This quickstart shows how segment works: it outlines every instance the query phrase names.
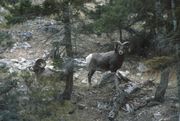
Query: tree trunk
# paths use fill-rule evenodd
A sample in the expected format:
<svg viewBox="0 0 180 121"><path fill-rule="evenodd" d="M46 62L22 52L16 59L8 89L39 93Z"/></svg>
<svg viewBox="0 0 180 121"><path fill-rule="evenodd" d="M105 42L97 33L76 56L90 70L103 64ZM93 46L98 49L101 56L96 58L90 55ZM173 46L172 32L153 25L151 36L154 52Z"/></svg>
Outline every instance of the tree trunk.
<svg viewBox="0 0 180 121"><path fill-rule="evenodd" d="M109 0L109 4L112 5L113 4L113 0Z"/></svg>
<svg viewBox="0 0 180 121"><path fill-rule="evenodd" d="M154 100L159 102L163 102L164 101L164 97L166 90L168 86L169 76L169 69L168 68L161 71L161 78L160 83L156 90L155 95L155 96Z"/></svg>
<svg viewBox="0 0 180 121"><path fill-rule="evenodd" d="M180 70L179 66L180 68L180 63L178 63L176 70L177 79L178 93L178 100L179 106L180 104ZM179 115L179 121L180 121L180 106L179 107L178 111Z"/></svg>
<svg viewBox="0 0 180 121"><path fill-rule="evenodd" d="M69 2L67 1L66 0L63 4L63 20L65 33L65 37L64 38L66 42L66 51L67 55L69 58L73 58L73 53L71 39L71 32L70 17ZM73 61L71 61L69 67L66 67L67 73L66 84L65 89L63 93L63 99L70 99L71 97L72 90L73 86Z"/></svg>
<svg viewBox="0 0 180 121"><path fill-rule="evenodd" d="M164 28L162 23L163 21L163 17L161 4L160 0L156 0L155 6L156 12L156 41L157 45L161 43L159 42L163 40L161 39L163 39L166 32L165 31L165 26ZM156 90L155 95L155 101L163 102L162 101L164 100L164 96L168 85L169 77L169 69L164 69L166 70L161 70L161 78L160 83ZM162 54L161 49L158 49L159 52L160 50L159 54L160 52L160 56ZM157 48L159 48L158 46Z"/></svg>
<svg viewBox="0 0 180 121"><path fill-rule="evenodd" d="M122 75L118 76L120 75L116 73L118 72L114 73L114 80L116 91L115 96L114 94L113 98L112 102L113 100L112 108L109 113L108 115L108 119L111 121L117 120L116 119L116 115L117 117L120 107L121 107L125 104L126 104L127 101L129 96L130 96L131 93L135 92L135 90L136 90L140 87L137 84L133 83L126 84L122 87L118 86L120 85L120 81L124 80L126 77L124 78ZM133 108L128 108L127 110L130 112L134 110Z"/></svg>
<svg viewBox="0 0 180 121"><path fill-rule="evenodd" d="M122 29L120 27L119 30L119 41L122 42L123 42L122 38L123 39L122 35L123 37L122 33Z"/></svg>
<svg viewBox="0 0 180 121"><path fill-rule="evenodd" d="M70 17L69 2L64 2L63 7L63 20L65 32L64 35L65 33L65 37L64 38L66 42L66 46L65 44L66 48L66 52L68 57L73 57L72 45L71 40L71 32Z"/></svg>
<svg viewBox="0 0 180 121"><path fill-rule="evenodd" d="M177 81L178 93L178 100L179 106L180 104L180 61L179 63L180 57L180 45L178 44L176 44L176 57L178 61L177 60L178 63L176 67L177 67L176 70ZM179 121L180 121L180 106L179 107L178 111L179 115Z"/></svg>
<svg viewBox="0 0 180 121"><path fill-rule="evenodd" d="M160 38L164 36L166 33L166 29L163 16L162 7L161 0L156 0L155 7L156 11L155 9L156 13L156 34L158 37L157 36L157 40L159 36Z"/></svg>
<svg viewBox="0 0 180 121"><path fill-rule="evenodd" d="M163 27L161 26L162 24L163 17L162 13L161 4L160 0L156 0L155 4L156 18L156 34L158 35L162 34L163 30Z"/></svg>
<svg viewBox="0 0 180 121"><path fill-rule="evenodd" d="M125 104L128 93L119 88L119 82L118 78L114 72L114 81L116 89L116 93L114 97L113 98L113 104L112 109L109 113L108 115L108 119L111 121L114 121L118 113L120 107L124 104Z"/></svg>
<svg viewBox="0 0 180 121"><path fill-rule="evenodd" d="M173 31L176 31L177 27L177 20L175 14L175 1L173 0L171 0L171 5L172 17Z"/></svg>

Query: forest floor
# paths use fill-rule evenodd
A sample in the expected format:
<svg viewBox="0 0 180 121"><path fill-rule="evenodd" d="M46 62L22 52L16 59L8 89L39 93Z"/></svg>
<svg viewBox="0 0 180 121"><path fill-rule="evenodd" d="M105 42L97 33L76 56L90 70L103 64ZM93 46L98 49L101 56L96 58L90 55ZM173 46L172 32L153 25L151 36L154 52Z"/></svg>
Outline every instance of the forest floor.
<svg viewBox="0 0 180 121"><path fill-rule="evenodd" d="M64 114L59 114L55 115L59 118L47 119L50 121L99 121L108 121L107 117L110 110L108 106L112 100L113 96L115 92L114 83L108 83L102 86L98 86L100 81L104 74L100 72L96 72L92 78L93 82L93 87L89 89L87 81L87 68L80 68L75 71L74 77L74 85L73 89L72 100L69 102L71 106L68 110L64 109ZM41 58L51 50L52 44L51 46L52 39L47 40L48 37L51 36L51 29L48 33L46 28L43 28L48 26L54 27L55 21L49 20L48 19L44 20L39 18L38 19L29 21L22 24L16 25L8 29L4 29L3 31L10 31L13 35L13 39L17 42L23 42L22 37L18 33L25 32L31 32L33 37L29 40L25 40L32 46L26 49L22 48L17 48L13 50L12 48L8 49L0 54L1 58L14 59L20 60L23 58L27 60ZM171 70L169 85L165 97L165 101L158 105L151 107L146 106L136 110L132 112L127 112L125 106L121 107L117 116L117 121L177 121L177 110L178 105L177 100L177 92L175 71L172 67ZM138 71L138 65L142 60L136 57L127 57L127 58L122 67L121 71L128 72L127 77L133 82L140 84L150 79L155 85L149 85L132 94L127 100L127 104L137 104L144 103L145 100L154 96L156 88L158 85L160 78L160 73L154 70L143 73ZM77 52L81 53L77 57L83 58L89 53L97 51L104 45L109 42L107 39L108 38L98 37L94 35L90 36L82 35L78 35L80 39L77 40ZM55 112L59 109L55 108L48 111ZM62 109L64 105L55 105ZM58 40L60 38L56 37L54 38ZM46 121L43 117L41 120ZM39 121L36 119L32 121ZM103 43L100 42L104 39Z"/></svg>

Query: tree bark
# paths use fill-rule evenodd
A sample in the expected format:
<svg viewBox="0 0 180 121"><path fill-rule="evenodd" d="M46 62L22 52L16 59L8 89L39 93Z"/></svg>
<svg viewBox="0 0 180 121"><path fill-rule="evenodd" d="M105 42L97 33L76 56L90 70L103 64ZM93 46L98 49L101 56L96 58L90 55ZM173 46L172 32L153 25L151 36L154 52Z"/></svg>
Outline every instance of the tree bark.
<svg viewBox="0 0 180 121"><path fill-rule="evenodd" d="M108 119L111 121L115 121L114 120L116 117L118 113L120 107L124 104L125 104L127 95L128 95L128 93L123 91L123 89L120 89L119 86L119 82L118 78L114 72L114 81L116 89L116 93L114 97L113 98L113 104L112 109L109 113L108 115Z"/></svg>
<svg viewBox="0 0 180 121"><path fill-rule="evenodd" d="M175 1L173 0L171 0L171 5L172 17L173 31L176 31L177 27L177 21L175 13Z"/></svg>
<svg viewBox="0 0 180 121"><path fill-rule="evenodd" d="M156 38L158 39L164 37L164 36L166 33L166 29L164 25L165 25L163 16L162 7L161 0L156 0L155 6L156 16L156 36L157 34Z"/></svg>
<svg viewBox="0 0 180 121"><path fill-rule="evenodd" d="M63 5L63 20L65 32L64 35L65 33L65 37L64 38L66 42L66 46L65 44L66 48L66 52L68 57L73 57L73 53L71 39L71 30L70 19L70 15L69 2L65 1Z"/></svg>
<svg viewBox="0 0 180 121"><path fill-rule="evenodd" d="M178 100L179 106L180 104L180 70L179 66L180 68L180 63L178 63L176 71L177 79L178 93ZM180 106L179 107L178 111L179 115L179 121L180 121Z"/></svg>
<svg viewBox="0 0 180 121"><path fill-rule="evenodd" d="M178 93L178 100L179 106L180 104L180 61L179 63L180 57L180 45L178 44L176 44L176 56L178 64L177 63L176 70L177 81ZM179 107L178 111L179 115L179 121L180 121L180 106Z"/></svg>
<svg viewBox="0 0 180 121"><path fill-rule="evenodd" d="M123 39L122 30L123 29L119 28L119 41L122 42L124 41L121 39Z"/></svg>
<svg viewBox="0 0 180 121"><path fill-rule="evenodd" d="M163 27L161 26L163 17L162 13L161 4L160 0L156 0L155 4L156 18L156 33L158 37L161 33L162 32L164 31L162 31Z"/></svg>
<svg viewBox="0 0 180 121"><path fill-rule="evenodd" d="M71 29L70 20L70 16L69 1L64 1L63 6L63 19L65 34L64 32L65 36L64 38L66 42L66 51L67 55L69 58L73 58L73 53L71 39ZM68 101L71 97L72 90L73 86L73 61L71 61L69 65L67 66L69 67L66 67L67 72L66 79L66 84L65 89L62 96L63 96L63 99L68 99Z"/></svg>
<svg viewBox="0 0 180 121"><path fill-rule="evenodd" d="M154 100L159 102L163 102L164 101L164 97L166 90L168 86L169 76L169 69L168 68L161 71L161 78L160 83L156 90L155 95L155 96Z"/></svg>
<svg viewBox="0 0 180 121"><path fill-rule="evenodd" d="M119 108L123 106L127 101L127 97L132 93L138 88L139 88L138 85L134 84L129 84L129 86L125 85L127 86L123 85L125 86L120 88L119 86L120 82L119 79L123 80L124 78L123 76L119 77L118 77L116 73L114 73L114 81L116 89L115 97L114 95L113 97L113 101L112 99L113 103L112 108L108 115L108 118L110 121L114 121L116 117L118 114Z"/></svg>

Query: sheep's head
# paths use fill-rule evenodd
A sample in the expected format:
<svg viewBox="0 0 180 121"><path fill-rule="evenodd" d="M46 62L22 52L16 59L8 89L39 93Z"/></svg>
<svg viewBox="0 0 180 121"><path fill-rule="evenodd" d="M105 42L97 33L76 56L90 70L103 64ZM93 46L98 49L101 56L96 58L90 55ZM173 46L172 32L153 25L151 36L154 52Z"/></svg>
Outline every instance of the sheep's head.
<svg viewBox="0 0 180 121"><path fill-rule="evenodd" d="M33 65L31 70L36 73L40 73L40 72L44 71L46 65L46 61L43 59L40 59L36 60L36 61L34 65Z"/></svg>
<svg viewBox="0 0 180 121"><path fill-rule="evenodd" d="M119 54L120 55L122 55L127 52L125 51L128 51L129 47L128 48L129 42L125 41L127 42L120 43L122 42L116 42L115 45L115 52Z"/></svg>

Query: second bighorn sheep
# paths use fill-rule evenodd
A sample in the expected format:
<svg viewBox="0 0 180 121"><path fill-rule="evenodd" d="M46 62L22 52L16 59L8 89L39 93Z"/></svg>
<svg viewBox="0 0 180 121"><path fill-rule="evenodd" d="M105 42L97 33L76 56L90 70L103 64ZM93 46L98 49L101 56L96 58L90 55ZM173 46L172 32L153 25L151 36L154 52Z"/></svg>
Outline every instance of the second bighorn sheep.
<svg viewBox="0 0 180 121"><path fill-rule="evenodd" d="M46 63L47 62L43 59L38 59L38 61L37 59L35 63L30 70L33 70L31 71L35 72L36 76L37 75L41 74L45 69Z"/></svg>
<svg viewBox="0 0 180 121"><path fill-rule="evenodd" d="M90 86L91 84L91 79L95 71L108 71L110 70L111 72L115 72L120 68L121 68L124 58L124 54L127 49L127 46L126 45L130 42L126 42L120 43L122 42L116 42L115 44L114 51L111 51L103 53L95 53L89 54L86 58L86 62L88 65L88 82Z"/></svg>

